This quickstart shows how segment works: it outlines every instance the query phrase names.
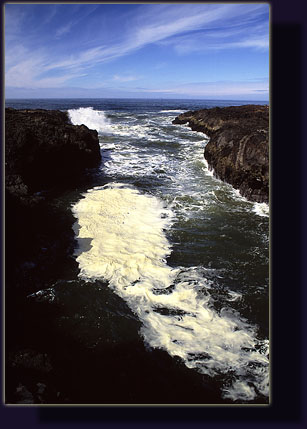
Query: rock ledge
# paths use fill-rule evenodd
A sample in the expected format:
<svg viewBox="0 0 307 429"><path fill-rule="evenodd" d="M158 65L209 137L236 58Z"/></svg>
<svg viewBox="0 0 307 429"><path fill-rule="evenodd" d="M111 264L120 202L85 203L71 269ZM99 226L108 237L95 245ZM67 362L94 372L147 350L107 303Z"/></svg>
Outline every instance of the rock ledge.
<svg viewBox="0 0 307 429"><path fill-rule="evenodd" d="M36 191L58 185L64 186L72 180L86 168L95 166L101 158L97 131L88 129L85 125L76 126L70 123L67 112L40 109L30 110L18 110L10 108L5 108L5 157L6 179L12 190L12 183L16 180L20 191L25 185Z"/></svg>
<svg viewBox="0 0 307 429"><path fill-rule="evenodd" d="M205 148L204 154L205 158L217 177L230 184L249 200L257 202L269 202L269 107L265 105L245 105L220 108L219 107L186 112L176 117L172 124L183 124L188 123L192 130L204 133L211 139Z"/></svg>

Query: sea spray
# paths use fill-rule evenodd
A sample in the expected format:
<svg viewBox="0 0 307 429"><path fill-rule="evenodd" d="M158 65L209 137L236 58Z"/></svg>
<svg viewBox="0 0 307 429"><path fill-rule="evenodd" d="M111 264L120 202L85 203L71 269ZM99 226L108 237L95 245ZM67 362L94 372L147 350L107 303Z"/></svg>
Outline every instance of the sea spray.
<svg viewBox="0 0 307 429"><path fill-rule="evenodd" d="M97 130L97 132L107 131L109 128L109 122L105 115L103 111L98 110L94 110L93 107L81 107L78 109L72 109L68 110L69 117L73 125L80 125L85 124L88 128Z"/></svg>

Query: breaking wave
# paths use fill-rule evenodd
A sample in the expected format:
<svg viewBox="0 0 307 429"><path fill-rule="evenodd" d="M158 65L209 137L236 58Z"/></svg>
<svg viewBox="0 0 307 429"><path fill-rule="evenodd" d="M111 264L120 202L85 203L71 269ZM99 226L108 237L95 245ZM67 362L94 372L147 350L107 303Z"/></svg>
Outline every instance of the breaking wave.
<svg viewBox="0 0 307 429"><path fill-rule="evenodd" d="M95 110L91 107L81 107L77 109L72 109L68 110L69 117L73 125L80 125L85 124L88 128L97 130L97 132L107 132L110 128L110 124L103 111Z"/></svg>

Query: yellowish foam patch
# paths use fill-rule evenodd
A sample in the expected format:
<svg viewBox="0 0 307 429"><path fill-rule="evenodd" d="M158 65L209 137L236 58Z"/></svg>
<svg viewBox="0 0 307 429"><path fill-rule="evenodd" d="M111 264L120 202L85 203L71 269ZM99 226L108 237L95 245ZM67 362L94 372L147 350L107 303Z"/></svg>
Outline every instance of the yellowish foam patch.
<svg viewBox="0 0 307 429"><path fill-rule="evenodd" d="M225 398L252 400L256 396L255 389L249 387L250 364L257 367L251 376L252 381L263 394L268 394L268 359L266 353L257 351L258 342L253 328L235 313L224 311L217 313L210 303L210 285L205 275L207 271L202 267L178 268L174 269L167 265L166 259L171 251L171 246L165 235L165 230L171 225L172 213L164 207L161 201L150 195L141 194L137 189L120 184L115 183L89 190L72 209L77 221L74 227L79 246L75 253L80 269L80 277L88 280L101 279L107 280L113 291L123 298L143 323L141 335L150 346L165 349L172 356L180 356L189 368L196 368L199 372L212 376L218 373L235 372L237 377L233 385L225 388ZM172 285L173 289L171 293L163 293L163 289ZM202 289L201 295L196 289ZM158 311L163 309L164 314ZM161 293L156 293L159 288Z"/></svg>

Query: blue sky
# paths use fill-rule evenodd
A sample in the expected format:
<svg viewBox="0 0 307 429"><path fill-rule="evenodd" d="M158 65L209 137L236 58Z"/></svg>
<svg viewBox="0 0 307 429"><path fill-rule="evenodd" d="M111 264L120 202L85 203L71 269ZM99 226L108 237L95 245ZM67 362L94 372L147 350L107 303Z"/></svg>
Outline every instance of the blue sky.
<svg viewBox="0 0 307 429"><path fill-rule="evenodd" d="M6 98L83 97L182 98L248 100L269 100L269 5L253 3L221 4L214 3L108 4L81 3L77 4L5 4L5 76Z"/></svg>

